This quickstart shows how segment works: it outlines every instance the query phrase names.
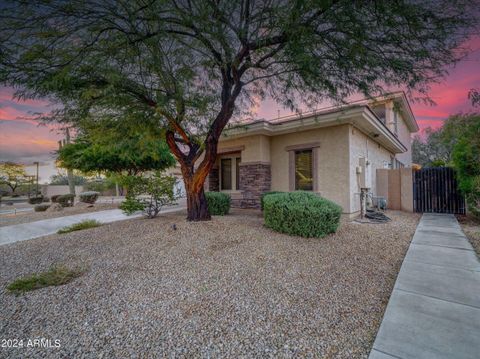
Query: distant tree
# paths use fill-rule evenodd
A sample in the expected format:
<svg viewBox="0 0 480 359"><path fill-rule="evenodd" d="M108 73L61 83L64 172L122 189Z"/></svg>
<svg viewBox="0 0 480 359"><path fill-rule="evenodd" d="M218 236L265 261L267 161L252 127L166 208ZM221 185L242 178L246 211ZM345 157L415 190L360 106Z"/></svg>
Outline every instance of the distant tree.
<svg viewBox="0 0 480 359"><path fill-rule="evenodd" d="M210 220L203 185L215 162L220 135L234 115L251 101L269 95L286 106L294 108L298 98L312 106L325 98L341 101L356 92L369 96L400 86L426 93L430 80L442 78L445 66L453 63L462 56L458 46L469 36L471 26L477 24L475 2L463 0L413 1L309 1L199 0L179 1L57 0L28 2L19 0L2 5L0 40L0 82L23 88L17 95L25 98L45 96L76 105L100 118L129 118L136 112L144 113L164 129L163 133L170 150L180 164L186 188L189 220Z"/></svg>
<svg viewBox="0 0 480 359"><path fill-rule="evenodd" d="M25 165L19 164L12 162L4 162L0 164L0 184L3 184L7 186L11 189L12 193L15 193L15 191L18 187L20 185L27 180L27 175L25 171Z"/></svg>
<svg viewBox="0 0 480 359"><path fill-rule="evenodd" d="M107 122L98 123L92 120L91 122L84 122L79 135L74 143L64 145L58 152L58 160L61 167L79 170L85 173L105 173L124 174L133 176L147 171L158 170L163 170L174 165L175 161L169 150L168 146L158 133L158 129L148 128L145 123L137 124L129 122Z"/></svg>
<svg viewBox="0 0 480 359"><path fill-rule="evenodd" d="M467 198L467 202L472 213L480 217L480 114L476 113L451 116L444 125L442 133L445 143L452 146L452 163L457 171L457 177L460 189L464 192Z"/></svg>
<svg viewBox="0 0 480 359"><path fill-rule="evenodd" d="M431 128L426 128L423 137L419 135L415 136L412 142L412 161L424 167L434 167L445 166L451 162L452 144L444 138L442 128L435 130Z"/></svg>
<svg viewBox="0 0 480 359"><path fill-rule="evenodd" d="M50 185L69 185L68 175L59 174L55 174L57 175L52 175L50 178ZM74 175L73 177L74 185L76 186L83 185L87 183L87 179L83 176L78 175Z"/></svg>
<svg viewBox="0 0 480 359"><path fill-rule="evenodd" d="M479 106L480 106L480 90L476 88L473 88L469 91L468 96L468 97L474 107Z"/></svg>

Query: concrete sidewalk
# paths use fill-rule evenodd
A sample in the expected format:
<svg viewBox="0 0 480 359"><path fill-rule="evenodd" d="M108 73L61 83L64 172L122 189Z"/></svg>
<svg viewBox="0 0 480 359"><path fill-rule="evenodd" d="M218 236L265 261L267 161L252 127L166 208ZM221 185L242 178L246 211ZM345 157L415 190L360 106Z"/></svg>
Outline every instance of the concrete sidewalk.
<svg viewBox="0 0 480 359"><path fill-rule="evenodd" d="M2 245L36 238L56 233L61 228L86 220L96 220L102 223L107 223L140 217L141 217L141 214L137 214L129 216L125 215L120 209L114 209L67 216L48 219L27 223L15 225L0 227L0 245ZM162 210L160 214L176 212L184 209L186 207L180 206L167 208Z"/></svg>
<svg viewBox="0 0 480 359"><path fill-rule="evenodd" d="M442 214L424 214L418 226L398 276L381 325L369 357L370 359L387 358L476 358L480 358L480 262L454 216Z"/></svg>

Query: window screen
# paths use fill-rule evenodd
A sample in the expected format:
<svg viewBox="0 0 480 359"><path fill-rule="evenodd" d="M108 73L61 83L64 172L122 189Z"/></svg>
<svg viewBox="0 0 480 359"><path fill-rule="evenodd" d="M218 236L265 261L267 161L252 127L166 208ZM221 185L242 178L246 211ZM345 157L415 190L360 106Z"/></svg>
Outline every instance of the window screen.
<svg viewBox="0 0 480 359"><path fill-rule="evenodd" d="M230 158L223 158L225 159L221 159L221 189L224 190L231 190L232 188L232 159Z"/></svg>
<svg viewBox="0 0 480 359"><path fill-rule="evenodd" d="M303 150L301 151L295 151L295 189L298 190L313 191L313 171L312 150Z"/></svg>

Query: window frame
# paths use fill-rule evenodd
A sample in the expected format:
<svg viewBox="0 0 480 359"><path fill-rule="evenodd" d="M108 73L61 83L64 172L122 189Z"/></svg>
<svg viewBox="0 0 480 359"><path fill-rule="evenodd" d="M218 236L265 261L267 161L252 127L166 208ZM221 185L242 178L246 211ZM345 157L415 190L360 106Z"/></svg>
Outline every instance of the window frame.
<svg viewBox="0 0 480 359"><path fill-rule="evenodd" d="M237 159L240 159L239 164L241 164L241 153L230 153L232 154L220 155L219 158L219 169L218 174L219 172L219 192L228 192L226 193L240 192L239 182L237 185L237 177L239 180L239 173L237 176L237 168L239 172L239 166L237 166ZM231 160L231 189L223 189L222 184L223 186L223 179L222 160L229 159Z"/></svg>
<svg viewBox="0 0 480 359"><path fill-rule="evenodd" d="M320 142L313 142L311 143L307 143L289 146L285 147L285 149L289 154L289 191L295 191L296 186L295 165L295 153L298 151L311 150L312 154L312 177L313 181L312 190L307 192L319 193L318 168L318 153L320 146Z"/></svg>

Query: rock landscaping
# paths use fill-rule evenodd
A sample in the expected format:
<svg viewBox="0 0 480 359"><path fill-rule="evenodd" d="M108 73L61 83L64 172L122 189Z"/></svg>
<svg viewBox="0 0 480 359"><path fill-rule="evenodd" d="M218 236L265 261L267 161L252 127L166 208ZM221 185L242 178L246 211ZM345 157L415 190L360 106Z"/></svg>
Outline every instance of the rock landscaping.
<svg viewBox="0 0 480 359"><path fill-rule="evenodd" d="M419 219L418 215L390 211L391 222L384 224L360 224L343 220L337 232L320 239L295 237L275 232L265 227L259 211L233 210L230 215L213 217L209 222L190 223L185 221L185 213L162 215L155 219L134 219L76 232L0 246L0 306L2 310L1 338L47 338L60 341L61 348L2 349L2 357L94 358L163 357L226 357L237 358L272 357L312 357L365 358L370 350L401 264ZM17 278L45 271L57 263L89 268L82 276L64 285L39 289L15 297L6 290L6 286Z"/></svg>

